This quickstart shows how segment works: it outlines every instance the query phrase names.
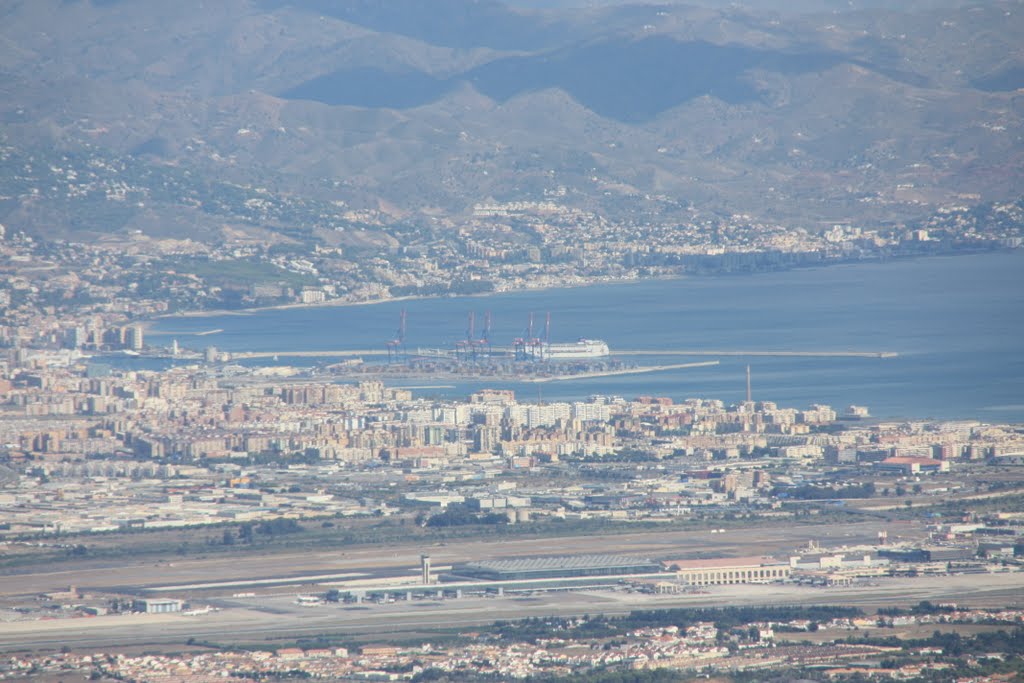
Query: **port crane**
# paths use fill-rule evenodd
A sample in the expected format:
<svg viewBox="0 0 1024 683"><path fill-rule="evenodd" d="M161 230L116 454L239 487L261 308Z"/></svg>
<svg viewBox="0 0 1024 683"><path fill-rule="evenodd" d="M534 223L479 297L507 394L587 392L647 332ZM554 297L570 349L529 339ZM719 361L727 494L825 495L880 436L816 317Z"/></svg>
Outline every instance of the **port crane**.
<svg viewBox="0 0 1024 683"><path fill-rule="evenodd" d="M386 344L388 359L388 363L398 360L405 355L405 342L407 313L405 308L400 310L399 325L396 338L389 341Z"/></svg>

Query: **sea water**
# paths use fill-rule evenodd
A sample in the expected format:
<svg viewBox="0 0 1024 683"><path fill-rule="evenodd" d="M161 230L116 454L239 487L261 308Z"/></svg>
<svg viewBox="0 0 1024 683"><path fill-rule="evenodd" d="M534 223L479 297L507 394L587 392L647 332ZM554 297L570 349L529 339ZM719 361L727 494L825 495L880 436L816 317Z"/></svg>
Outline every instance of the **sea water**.
<svg viewBox="0 0 1024 683"><path fill-rule="evenodd" d="M469 312L475 312L478 337L487 311L491 313L491 342L503 347L525 333L529 312L534 312L534 333L541 337L546 314L551 313L551 341L573 341L580 337L603 339L615 350L820 351L892 351L896 358L716 356L687 358L678 356L623 358L643 365L719 359L720 365L645 374L569 380L540 385L506 381L458 381L450 388L422 390L418 394L462 397L480 387L513 388L523 400L581 400L593 395L699 397L735 402L745 395L745 367L751 365L753 397L796 408L825 402L841 410L849 404L867 405L874 415L915 418L973 418L996 422L1024 422L1024 251L851 264L738 276L697 277L509 293L483 297L426 299L358 306L329 306L267 310L210 317L175 317L156 320L149 333L148 343L169 344L173 337L183 346L199 349L212 345L224 351L277 351L280 364L310 365L316 359L288 357L288 352L351 349L382 349L396 336L401 308L407 310L406 347L450 348L466 336ZM431 384L420 379L405 384ZM194 334L222 330L202 337Z"/></svg>

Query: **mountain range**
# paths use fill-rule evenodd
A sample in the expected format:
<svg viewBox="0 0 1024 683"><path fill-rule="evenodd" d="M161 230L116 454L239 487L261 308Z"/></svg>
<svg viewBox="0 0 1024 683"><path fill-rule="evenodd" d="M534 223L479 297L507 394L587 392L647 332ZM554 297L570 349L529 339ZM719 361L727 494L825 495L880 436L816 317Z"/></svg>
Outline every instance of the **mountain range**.
<svg viewBox="0 0 1024 683"><path fill-rule="evenodd" d="M622 221L683 221L699 215L733 216L811 230L838 223L895 224L948 208L1024 195L1024 4L1007 0L972 4L926 1L894 7L810 0L773 8L773 3L569 2L449 0L10 0L0 10L0 221L19 230L64 235L135 230L207 238L234 227L273 233L311 230L309 215L374 227L432 221L459 223L481 202L557 200ZM263 200L306 211L255 211Z"/></svg>

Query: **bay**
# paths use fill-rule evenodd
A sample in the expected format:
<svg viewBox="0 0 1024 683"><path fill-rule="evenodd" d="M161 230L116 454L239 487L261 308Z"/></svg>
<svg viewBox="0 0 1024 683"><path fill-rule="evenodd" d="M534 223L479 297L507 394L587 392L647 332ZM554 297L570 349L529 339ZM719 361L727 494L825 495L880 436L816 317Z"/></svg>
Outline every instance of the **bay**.
<svg viewBox="0 0 1024 683"><path fill-rule="evenodd" d="M543 328L545 313L551 312L551 341L572 341L579 337L604 339L615 350L893 351L896 358L718 357L721 365L656 373L573 380L539 385L510 382L456 382L453 389L420 390L419 394L463 397L479 387L512 388L524 400L574 400L593 395L700 397L736 402L745 396L745 367L751 364L754 398L794 407L827 402L840 410L849 404L867 405L875 416L917 418L971 418L994 422L1024 422L1024 251L843 265L741 276L688 278L509 293L484 297L428 299L357 306L330 306L278 309L201 317L172 317L155 320L147 336L150 343L169 344L174 337L183 346L199 349L212 345L226 351L274 351L282 364L312 364L312 359L288 358L288 352L351 349L381 349L396 333L401 308L408 311L407 347L449 347L466 335L468 312L476 313L478 335L486 311L492 315L492 342L503 346L524 333L529 313L534 312L536 330ZM692 360L675 356L635 359L644 364Z"/></svg>

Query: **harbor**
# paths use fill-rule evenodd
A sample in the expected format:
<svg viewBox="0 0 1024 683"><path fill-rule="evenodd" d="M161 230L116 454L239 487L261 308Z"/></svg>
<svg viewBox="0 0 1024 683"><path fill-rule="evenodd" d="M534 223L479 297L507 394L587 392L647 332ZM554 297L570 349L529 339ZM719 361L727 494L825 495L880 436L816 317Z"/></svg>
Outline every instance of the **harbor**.
<svg viewBox="0 0 1024 683"><path fill-rule="evenodd" d="M469 311L464 337L439 347L410 349L407 345L408 327L407 309L399 310L397 331L377 348L276 351L246 351L221 352L211 345L203 352L203 360L211 364L251 361L288 365L304 359L313 359L315 368L308 371L310 377L330 376L339 379L434 382L486 381L532 385L603 379L611 381L632 376L703 369L720 366L720 359L641 365L629 359L638 358L666 359L676 357L747 359L761 358L866 359L889 359L899 357L895 351L766 349L612 349L605 340L580 337L574 342L551 341L552 316L545 313L543 327L535 324L534 312L528 313L526 328L507 345L494 344L491 312L484 314L482 327L478 333L475 312ZM198 333L205 335L219 334L222 328ZM180 353L175 340L172 353Z"/></svg>
<svg viewBox="0 0 1024 683"><path fill-rule="evenodd" d="M619 370L585 372L574 374L536 377L522 380L529 383L543 383L559 381L575 380L626 375L632 375L702 367L710 367L719 365L719 360L677 364L639 367Z"/></svg>
<svg viewBox="0 0 1024 683"><path fill-rule="evenodd" d="M859 351L855 350L843 351L821 350L691 350L670 349L666 350L636 349L614 350L611 356L701 356L758 357L855 358L896 358L900 353L893 351ZM338 358L379 357L389 355L385 349L339 349L335 350L244 351L230 352L232 360L251 359L294 358ZM491 353L509 355L513 350L507 347L494 347Z"/></svg>
<svg viewBox="0 0 1024 683"><path fill-rule="evenodd" d="M877 416L970 418L981 420L1024 419L1020 396L1020 321L1024 321L1019 294L1023 252L945 258L929 258L890 264L862 263L834 268L759 274L741 278L668 280L570 289L500 293L485 298L453 297L346 307L312 307L197 318L155 320L145 335L151 344L169 347L174 339L197 350L212 345L240 364L278 364L301 368L360 359L371 365L387 359L386 341L394 339L401 308L407 308L407 355L422 347L453 351L456 341L467 340L467 310L478 309L478 323L491 310L492 352L510 352L514 339L523 336L530 311L552 311L552 340L569 341L579 336L607 341L612 359L652 365L719 359L719 366L543 384L545 397L567 401L580 392L624 396L654 394L681 400L697 394L729 402L742 399L744 366L752 364L755 394L791 404L819 400L841 405L870 405ZM449 382L434 376L408 384L459 384L446 395L459 396L485 385L528 391L538 385L485 377ZM935 297L939 288L951 288L955 295ZM543 338L544 316L541 312L536 336ZM126 357L117 363L144 365ZM224 330L197 338L193 333ZM998 319L985 312L999 310Z"/></svg>

